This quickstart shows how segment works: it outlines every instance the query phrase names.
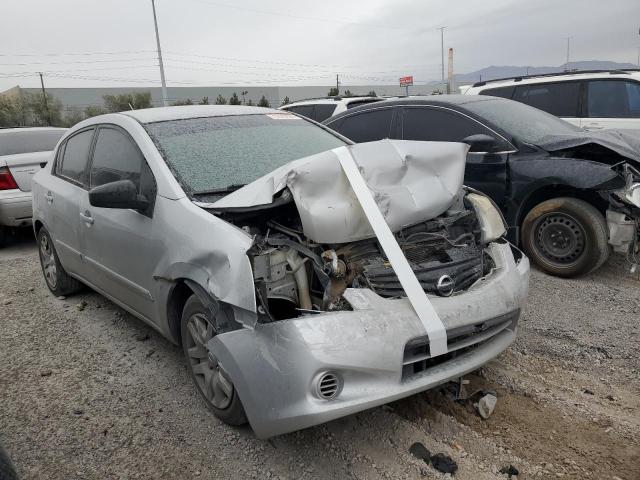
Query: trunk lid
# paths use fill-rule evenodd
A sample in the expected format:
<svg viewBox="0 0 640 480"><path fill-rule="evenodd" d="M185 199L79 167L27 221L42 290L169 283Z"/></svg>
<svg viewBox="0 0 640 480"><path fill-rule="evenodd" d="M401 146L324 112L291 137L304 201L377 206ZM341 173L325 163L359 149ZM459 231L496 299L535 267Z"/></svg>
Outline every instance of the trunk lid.
<svg viewBox="0 0 640 480"><path fill-rule="evenodd" d="M0 167L7 166L18 187L22 191L31 191L31 180L34 174L38 172L41 168L41 164L47 163L53 156L53 151L37 152L9 155L0 157Z"/></svg>

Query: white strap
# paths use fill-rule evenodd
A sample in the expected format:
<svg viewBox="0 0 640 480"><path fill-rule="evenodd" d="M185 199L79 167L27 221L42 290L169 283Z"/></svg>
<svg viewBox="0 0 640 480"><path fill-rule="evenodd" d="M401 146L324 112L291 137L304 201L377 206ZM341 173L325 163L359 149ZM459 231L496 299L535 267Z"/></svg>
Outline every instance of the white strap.
<svg viewBox="0 0 640 480"><path fill-rule="evenodd" d="M405 256L378 207L348 148L341 147L334 150L338 157L347 178L377 238L401 284L411 304L423 325L429 338L430 356L433 357L447 353L447 338L445 328L410 266Z"/></svg>

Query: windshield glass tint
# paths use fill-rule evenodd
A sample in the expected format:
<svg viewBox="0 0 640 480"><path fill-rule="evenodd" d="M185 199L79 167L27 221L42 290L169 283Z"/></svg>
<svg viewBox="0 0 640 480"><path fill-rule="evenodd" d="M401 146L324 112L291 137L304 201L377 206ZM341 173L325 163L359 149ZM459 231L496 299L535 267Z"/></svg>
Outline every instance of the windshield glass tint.
<svg viewBox="0 0 640 480"><path fill-rule="evenodd" d="M345 145L343 141L314 124L287 113L212 117L168 121L146 124L145 127L176 177L191 194L205 193L235 185L247 184L291 161Z"/></svg>
<svg viewBox="0 0 640 480"><path fill-rule="evenodd" d="M515 138L533 144L537 144L546 137L554 135L574 135L584 131L563 120L545 112L521 103L504 99L489 99L485 100L469 102L462 105L465 109L485 119Z"/></svg>

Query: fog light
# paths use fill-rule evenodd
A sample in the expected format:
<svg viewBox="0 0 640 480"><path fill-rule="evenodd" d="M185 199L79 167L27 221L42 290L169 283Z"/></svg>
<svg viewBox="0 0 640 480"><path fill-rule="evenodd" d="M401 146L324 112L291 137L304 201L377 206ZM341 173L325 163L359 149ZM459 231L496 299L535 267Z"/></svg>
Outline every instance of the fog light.
<svg viewBox="0 0 640 480"><path fill-rule="evenodd" d="M319 397L323 399L328 400L332 399L337 396L337 395L341 389L341 383L340 379L337 374L330 372L325 372L319 376L316 385L316 392Z"/></svg>

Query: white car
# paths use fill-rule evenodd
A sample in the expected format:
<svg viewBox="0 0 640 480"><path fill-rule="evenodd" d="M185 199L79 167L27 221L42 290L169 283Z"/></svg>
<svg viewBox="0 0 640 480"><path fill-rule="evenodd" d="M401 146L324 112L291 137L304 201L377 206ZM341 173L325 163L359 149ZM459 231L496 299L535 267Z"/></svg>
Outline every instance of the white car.
<svg viewBox="0 0 640 480"><path fill-rule="evenodd" d="M478 82L461 93L476 95L488 95L511 99L524 103L548 112L587 130L616 129L640 129L640 70L615 70L611 71L587 71L548 75L527 76Z"/></svg>
<svg viewBox="0 0 640 480"><path fill-rule="evenodd" d="M0 130L0 246L4 243L11 229L31 225L32 211L31 178L50 158L55 145L67 130L63 128L35 127L33 128L13 128Z"/></svg>
<svg viewBox="0 0 640 480"><path fill-rule="evenodd" d="M383 100L383 98L374 96L354 97L343 97L338 96L331 97L302 100L280 107L280 110L286 110L306 117L321 123L329 118L354 107Z"/></svg>

